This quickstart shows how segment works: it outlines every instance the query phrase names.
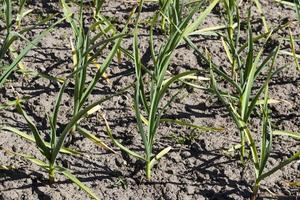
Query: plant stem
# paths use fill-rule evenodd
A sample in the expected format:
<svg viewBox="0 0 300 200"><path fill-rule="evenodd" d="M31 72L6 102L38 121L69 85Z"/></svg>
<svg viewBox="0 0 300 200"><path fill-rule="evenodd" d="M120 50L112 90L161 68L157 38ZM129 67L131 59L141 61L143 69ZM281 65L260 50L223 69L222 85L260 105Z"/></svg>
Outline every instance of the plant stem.
<svg viewBox="0 0 300 200"><path fill-rule="evenodd" d="M151 161L149 158L146 162L146 176L148 180L151 180L151 164L150 166Z"/></svg>
<svg viewBox="0 0 300 200"><path fill-rule="evenodd" d="M257 195L260 185L261 184L256 182L253 188L253 191L251 196L251 200L256 200Z"/></svg>
<svg viewBox="0 0 300 200"><path fill-rule="evenodd" d="M70 134L71 136L75 134L76 128L76 124L75 124L70 131ZM74 116L75 116L75 115L74 114Z"/></svg>
<svg viewBox="0 0 300 200"><path fill-rule="evenodd" d="M240 159L242 164L244 165L245 163L244 156L245 158L245 131L244 129L240 132L241 136L240 134L241 140L241 144Z"/></svg>
<svg viewBox="0 0 300 200"><path fill-rule="evenodd" d="M50 183L54 183L55 181L55 170L54 166L51 165L49 171L49 181Z"/></svg>

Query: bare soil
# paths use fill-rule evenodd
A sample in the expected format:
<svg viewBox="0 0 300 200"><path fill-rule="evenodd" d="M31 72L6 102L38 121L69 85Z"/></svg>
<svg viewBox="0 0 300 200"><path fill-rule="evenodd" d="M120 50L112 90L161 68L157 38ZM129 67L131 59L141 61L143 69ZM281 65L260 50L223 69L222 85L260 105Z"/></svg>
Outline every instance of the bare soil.
<svg viewBox="0 0 300 200"><path fill-rule="evenodd" d="M104 130L104 123L95 116L82 122L86 128L102 139L115 150L116 154L103 150L78 134L69 146L87 152L83 155L78 157L59 155L58 163L68 168L83 182L92 188L101 199L185 199L236 200L249 199L254 179L253 169L250 160L243 166L239 160L239 152L234 152L230 155L225 153L226 150L239 142L238 130L225 109L215 97L205 90L183 87L176 83L170 90L171 94L181 89L178 99L169 106L166 116L175 119L183 119L194 124L212 127L222 127L225 131L213 132L202 132L172 124L161 124L156 140L155 153L166 146L173 146L171 152L161 159L154 169L151 181L145 179L143 162L130 157L113 146ZM48 185L47 174L37 166L19 157L0 150L0 164L13 165L17 169L0 171L0 199L89 199L88 195L62 176L57 175L57 183ZM300 132L300 75L296 70L292 58L281 54L276 61L275 67L288 66L273 79L270 88L271 98L286 101L271 105L272 122L279 129ZM0 89L0 103L15 99L16 95L30 97L23 107L46 135L49 128L47 117L53 107L59 89L58 85L44 78L34 77L25 77L21 74L14 73L4 87ZM65 76L72 71L71 51L69 41L71 30L67 23L63 23L44 39L37 48L29 53L24 60L27 67L56 76ZM126 93L102 104L102 106L115 136L129 148L142 152L141 139L137 132L134 114L131 108L133 88ZM297 160L277 172L262 182L259 199L300 199L300 188L289 185L289 182L300 181L300 160ZM134 69L131 61L125 57L119 65L115 59L107 72L112 84L101 81L89 99L90 103L127 85L134 82ZM181 45L173 55L170 71L174 73L188 69L201 69L206 77L204 65L196 54L187 45ZM33 143L28 142L13 134L1 131L0 148L16 152L31 154L41 159L39 152ZM267 167L270 168L299 149L300 143L295 139L276 136L274 140L273 151ZM293 20L297 19L294 10L271 1L261 1L270 27L275 27L286 18ZM215 63L225 66L229 65L219 37L196 37L192 39L202 51L206 48L211 52ZM110 1L105 5L103 13L121 27L135 3ZM24 20L23 25L30 26L41 15L60 12L57 1L30 1L29 6L36 10ZM23 118L12 107L0 111L0 123L16 127L21 130L30 132ZM148 44L148 27L142 23L140 27L140 46L142 53L142 62L147 66L151 65ZM65 124L72 114L72 87L68 87L60 114L60 125ZM204 27L224 23L217 8L206 20ZM254 28L254 35L263 32L263 26L256 9L252 5ZM282 43L282 48L290 46L288 42L280 39L288 37L287 30L281 30L273 36L274 43ZM156 4L148 3L143 8L142 17L145 23L157 8ZM253 117L253 131L259 133L260 129L259 115ZM132 36L124 38L123 47L132 50ZM163 33L156 31L155 42L160 45L165 37ZM42 31L46 27L38 27L26 36L30 37ZM294 35L299 38L299 26L295 25L290 28ZM250 2L243 2L241 9L245 15ZM18 44L20 49L24 44ZM202 86L208 86L205 81Z"/></svg>

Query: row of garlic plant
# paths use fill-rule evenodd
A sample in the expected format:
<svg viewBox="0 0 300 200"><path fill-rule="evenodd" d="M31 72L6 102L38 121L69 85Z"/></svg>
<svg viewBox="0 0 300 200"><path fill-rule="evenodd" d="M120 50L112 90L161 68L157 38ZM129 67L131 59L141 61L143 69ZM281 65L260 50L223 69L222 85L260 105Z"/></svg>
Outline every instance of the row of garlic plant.
<svg viewBox="0 0 300 200"><path fill-rule="evenodd" d="M280 45L275 46L268 54L264 54L267 43L274 32L281 28L276 27L274 30L269 30L266 20L263 14L262 19L266 32L253 39L250 8L248 12L247 24L248 38L246 44L239 44L240 34L240 20L238 2L233 0L224 2L229 17L228 31L222 36L222 43L231 66L231 74L226 73L222 66L217 66L212 63L212 59L208 59L210 66L211 84L211 88L213 92L221 101L228 111L236 125L240 133L240 154L242 163L244 162L246 151L246 143L250 150L249 155L251 158L255 176L255 181L253 187L251 199L256 200L261 181L300 157L300 149L296 150L288 159L282 161L276 166L274 166L269 169L267 167L268 160L272 151L273 137L275 134L280 135L288 135L299 139L299 134L283 131L273 130L268 107L272 100L269 96L269 82L273 77L287 66L275 68L274 64L280 49ZM260 106L261 122L260 140L256 140L252 131L250 120L254 114L254 109ZM224 90L219 88L217 79L225 81L231 85L233 89ZM255 46L255 41L264 40L262 46L258 52L254 52ZM263 71L267 74L263 83L258 87L258 79L261 75ZM260 13L262 13L261 7L258 1L254 1L259 9ZM236 28L233 28L233 23L236 23ZM235 21L231 20L234 15Z"/></svg>

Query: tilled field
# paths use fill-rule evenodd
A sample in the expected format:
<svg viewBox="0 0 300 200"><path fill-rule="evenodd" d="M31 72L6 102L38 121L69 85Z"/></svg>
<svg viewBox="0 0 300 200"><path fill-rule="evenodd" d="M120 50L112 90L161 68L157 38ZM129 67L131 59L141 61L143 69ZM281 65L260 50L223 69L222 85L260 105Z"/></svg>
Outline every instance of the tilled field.
<svg viewBox="0 0 300 200"><path fill-rule="evenodd" d="M214 1L186 2L180 1L144 2L142 6L136 1L117 1L105 2L96 9L99 1L84 2L81 6L80 1L27 1L22 12L19 3L4 0L0 21L1 63L0 106L0 199L87 199L92 197L84 188L85 186L99 199L235 199L300 199L299 183L300 179L299 141L300 113L300 74L298 69L300 30L295 4L264 0L260 2L260 7L253 1L235 1L231 14L227 15L226 1ZM4 53L8 32L6 12L10 2L12 11L11 33L20 33ZM65 131L65 138L54 162L56 172L54 181L49 180L49 163ZM283 165L259 182L260 187L257 195L253 195L257 176L264 175L278 165ZM147 149L151 147L150 158L156 161L151 170L151 177L146 177ZM12 65L33 41L45 33L18 63ZM105 98L94 108L85 111L68 131L71 121L89 106ZM243 118L243 104L247 110L260 92L247 119ZM256 75L250 87L252 70L257 70L268 61ZM38 134L43 141L50 143L45 149L37 142ZM155 97L164 86L168 86L160 99ZM241 95L230 80L241 84ZM76 185L70 176L69 172L81 181ZM244 133L245 154L241 156L243 145L241 137ZM230 45L232 40L237 43L234 54ZM144 130L148 143L148 148L141 137ZM257 150L259 161L256 165L253 149ZM53 116L58 106L57 122L53 123ZM3 76L11 66L15 66L7 77ZM203 22L190 30L203 15ZM249 102L245 102L247 88L249 88ZM21 13L25 14L21 21L16 18ZM177 11L177 2L182 8L182 12ZM245 131L250 130L251 140ZM230 108L237 109L236 116ZM94 80L91 91L87 91ZM194 10L194 16L187 20ZM61 95L61 103L56 103ZM294 159L285 164L290 157ZM174 83L168 84L173 77ZM184 18L189 22L184 25ZM132 151L139 155L134 157ZM150 134L154 134L153 142ZM43 164L34 159L42 160ZM255 143L253 148L251 138Z"/></svg>

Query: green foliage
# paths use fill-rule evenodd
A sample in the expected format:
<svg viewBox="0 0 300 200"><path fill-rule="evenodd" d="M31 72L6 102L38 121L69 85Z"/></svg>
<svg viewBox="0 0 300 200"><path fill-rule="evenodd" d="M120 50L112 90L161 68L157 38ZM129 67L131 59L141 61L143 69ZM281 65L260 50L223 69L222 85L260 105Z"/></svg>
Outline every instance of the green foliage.
<svg viewBox="0 0 300 200"><path fill-rule="evenodd" d="M174 97L172 98L163 105L161 105L163 98L171 84L185 77L195 73L195 71L187 71L173 76L169 78L166 77L166 73L169 66L172 54L179 44L183 42L185 37L192 32L202 24L204 20L218 2L218 0L214 0L192 23L191 21L194 14L199 9L201 4L192 10L189 15L179 21L174 21L176 18L168 19L171 23L170 34L160 50L157 54L154 49L153 31L153 27L158 19L159 13L156 14L150 28L150 45L153 63L154 63L154 68L150 76L150 83L149 88L150 94L146 96L147 87L143 80L142 66L139 49L138 34L138 20L137 20L134 33L133 46L133 52L135 69L136 81L134 103L134 107L137 123L138 131L142 139L144 150L144 155L134 152L125 147L117 141L113 139L116 145L129 154L145 161L146 163L146 176L149 180L151 177L151 170L155 163L163 156L171 150L171 147L167 147L154 156L153 155L153 149L155 142L155 137L160 123L161 117L170 103L171 103ZM138 17L140 13L143 1L141 2ZM144 118L146 118L146 128L144 125L145 121ZM111 132L108 126L107 127L108 132ZM112 137L112 133L108 134Z"/></svg>
<svg viewBox="0 0 300 200"><path fill-rule="evenodd" d="M34 123L23 109L21 103L17 100L16 106L18 112L22 115L31 131L33 135L33 138L29 135L25 134L14 128L6 127L0 129L10 131L24 138L35 142L36 146L47 161L47 164L43 161L27 155L23 154L17 154L27 159L48 171L49 175L49 181L54 183L55 179L55 173L58 172L64 175L94 198L98 199L96 195L86 186L82 183L67 170L61 167L56 164L56 160L59 152L71 154L73 155L78 153L76 151L63 147L64 141L74 125L92 109L107 99L107 98L102 99L97 101L79 112L70 120L61 132L58 132L57 124L62 97L65 90L67 83L66 81L61 88L58 96L56 102L52 115L49 117L50 129L48 133L50 136L50 141L49 143L44 140L42 134L38 129Z"/></svg>
<svg viewBox="0 0 300 200"><path fill-rule="evenodd" d="M60 0L63 16L37 35L31 40L26 39L25 34L40 25L46 25L59 14L42 19L31 27L23 27L22 20L33 11L27 8L28 0L0 0L2 6L1 18L6 26L0 49L0 89L18 66L21 72L30 76L39 76L62 84L51 115L48 119L49 129L42 132L23 107L29 96L8 101L0 105L0 111L14 106L26 122L30 130L26 132L10 126L1 124L0 130L11 132L25 140L35 144L43 158L39 159L27 154L4 151L21 156L47 171L50 182L54 182L57 173L62 174L89 194L91 198L98 199L97 195L68 170L58 165L57 159L61 153L79 157L83 152L65 146L65 142L75 131L95 144L114 153L116 152L86 128L80 125L80 121L97 112L102 117L108 134L114 144L128 154L144 162L146 177L150 180L153 166L173 148L167 145L161 150L156 150L156 138L162 123L170 123L191 128L190 134L173 134L169 138L179 144L188 144L197 139L201 131L213 132L225 130L221 128L207 127L193 124L183 119L169 119L164 117L170 105L177 97L180 91L170 96L166 95L171 85L177 82L199 89L203 89L189 80L199 79L198 70L185 71L175 74L169 72L173 54L179 45L187 44L209 66L209 70L201 69L201 73L209 74L202 79L210 82L209 88L205 88L218 98L227 109L239 132L240 140L229 152L239 149L242 163L247 158L251 159L255 176L252 199L256 199L261 181L300 157L300 150L296 150L290 157L273 166L268 166L274 138L279 136L300 139L299 133L289 131L273 130L270 115L269 104L283 102L284 100L269 99L269 82L284 67L276 67L275 62L279 53L292 56L298 71L300 71L297 43L299 39L292 33L290 25L299 22L289 21L273 27L268 24L261 2L257 0L251 2L260 16L265 32L256 35L252 34L252 25L250 11L245 24L240 14L240 0L187 1L171 0L157 0L159 8L149 21L149 44L151 64L144 66L141 60L140 25L143 0L131 11L122 31L119 30L119 25L102 13L104 0L93 0L89 1L79 0L74 1ZM65 78L54 77L46 73L36 72L32 69L26 69L21 60L32 50L53 30L63 21L67 22L71 29L70 46L72 50L73 69ZM137 152L126 147L115 138L100 104L126 91L134 85L133 103L132 108L135 115L137 128L142 144L143 152ZM120 64L122 55L131 60L134 67L134 83L112 95L108 95L87 106L88 99L102 78L110 85L106 72L116 57ZM193 42L192 38L200 35L204 37L211 36L220 39L229 62L229 66L215 64L207 49L204 54ZM58 123L62 99L69 82L74 86L72 91L74 105L70 119L62 126ZM279 44L266 52L266 46L275 32L284 29L289 30L290 52L283 50ZM203 23L218 4L224 19L222 24L202 28ZM299 0L291 1L275 0L285 5L295 8L300 23ZM261 130L257 133L253 133L251 121L258 113L261 120ZM126 177L118 176L113 186L127 189L128 185ZM157 44L154 36L159 27L164 33L164 41ZM122 39L132 37L132 49L122 47ZM19 54L14 50L14 44L20 41L26 41L26 46L22 47ZM0 165L1 170L14 170L15 166ZM86 19L86 9L90 9L90 18ZM243 33L247 35L246 42L241 41ZM69 39L66 33L63 39ZM297 181L289 184L298 185ZM259 134L260 138L256 139L255 135ZM229 86L223 87L224 82ZM158 51L155 46L160 46Z"/></svg>
<svg viewBox="0 0 300 200"><path fill-rule="evenodd" d="M73 39L71 39L72 52L73 56L73 77L75 81L74 96L74 105L73 114L76 115L84 104L87 99L94 89L97 83L104 75L107 68L108 68L117 52L118 49L128 27L125 27L122 33L113 36L108 38L103 38L104 35L112 29L112 27L108 26L102 31L92 36L92 32L94 28L100 25L102 21L96 21L88 27L85 27L83 16L83 1L81 1L80 10L78 17L74 16L71 11L67 3L63 0L61 0L62 7L67 21L71 26L73 32L73 36L75 41L73 46ZM101 65L97 63L97 58L102 55L104 50L107 49L109 44L113 44L113 46L106 58ZM94 65L97 70L93 77L91 81L87 82L87 76L90 70L90 65ZM103 4L97 5L98 6Z"/></svg>
<svg viewBox="0 0 300 200"><path fill-rule="evenodd" d="M249 145L254 169L255 169L255 184L253 188L253 192L252 199L255 199L260 185L261 180L269 176L286 165L299 157L300 151L296 152L292 157L266 172L266 164L270 154L272 146L272 141L273 133L269 116L268 106L269 102L268 85L272 77L279 72L283 68L274 69L274 63L279 51L279 46L275 47L268 55L263 56L264 48L263 46L255 57L254 52L254 44L249 13L248 24L247 57L243 60L240 54L235 54L237 62L237 76L232 78L223 69L216 66L212 63L210 63L211 69L211 87L213 91L218 97L229 112L237 127L240 133L241 141L240 147L241 153L241 160L244 161L246 142ZM249 121L254 110L257 105L260 105L259 100L263 94L263 105L261 109L262 117L261 146L258 150L257 144L259 142L255 140L251 131L251 125ZM218 86L217 79L220 80L227 81L232 86L233 90L225 90ZM267 72L266 78L264 82L260 87L256 85L258 77L262 74L263 70ZM271 32L264 42L266 43L271 35L272 31ZM233 52L243 52L238 49ZM254 87L259 87L255 89Z"/></svg>
<svg viewBox="0 0 300 200"><path fill-rule="evenodd" d="M15 70L17 66L24 71L25 67L21 61L27 54L31 50L50 32L53 28L64 20L63 18L59 20L54 23L48 28L35 37L30 41L26 40L23 35L29 31L33 29L40 24L44 24L48 22L52 17L52 16L45 19L31 27L22 29L18 32L14 31L13 27L14 25L13 20L13 4L11 0L4 0L3 7L4 14L5 16L6 32L3 44L0 48L0 65L1 63L0 70L0 88L2 87L6 80L9 76ZM24 8L26 1L20 0L20 6L18 16L16 20L19 25L17 28L20 28L21 19L30 12L24 12ZM23 48L19 54L16 53L13 45L18 39L23 39L27 41L27 45ZM10 55L12 60L13 60L11 64L4 63L3 61L6 54Z"/></svg>

